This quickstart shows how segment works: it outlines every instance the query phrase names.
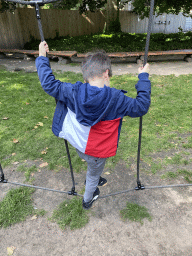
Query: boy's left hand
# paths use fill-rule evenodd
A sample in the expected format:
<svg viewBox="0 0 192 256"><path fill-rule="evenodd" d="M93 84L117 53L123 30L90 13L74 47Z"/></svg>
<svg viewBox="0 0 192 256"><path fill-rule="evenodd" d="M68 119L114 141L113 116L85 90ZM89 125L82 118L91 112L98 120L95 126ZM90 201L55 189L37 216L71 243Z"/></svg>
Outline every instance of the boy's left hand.
<svg viewBox="0 0 192 256"><path fill-rule="evenodd" d="M50 52L49 51L49 48L47 43L44 41L40 43L39 46L39 56L42 56L46 57L46 53Z"/></svg>

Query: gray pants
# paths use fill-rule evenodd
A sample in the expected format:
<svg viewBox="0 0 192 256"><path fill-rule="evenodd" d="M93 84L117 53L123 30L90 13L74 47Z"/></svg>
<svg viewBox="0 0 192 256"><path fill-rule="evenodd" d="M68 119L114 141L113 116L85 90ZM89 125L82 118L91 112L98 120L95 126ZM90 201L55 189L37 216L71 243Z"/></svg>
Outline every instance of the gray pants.
<svg viewBox="0 0 192 256"><path fill-rule="evenodd" d="M105 164L107 158L99 158L90 156L83 153L76 149L77 152L80 158L84 159L87 163L87 167L86 182L84 197L84 201L87 202L88 202L93 198L93 194L95 191L97 187L99 180L101 174L104 168Z"/></svg>

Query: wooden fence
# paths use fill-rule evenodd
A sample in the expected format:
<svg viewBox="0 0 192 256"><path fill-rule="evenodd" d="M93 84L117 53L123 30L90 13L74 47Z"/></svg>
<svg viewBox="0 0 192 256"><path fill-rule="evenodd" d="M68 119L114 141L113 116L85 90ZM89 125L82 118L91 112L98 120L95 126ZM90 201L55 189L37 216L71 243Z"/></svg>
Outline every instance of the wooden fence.
<svg viewBox="0 0 192 256"><path fill-rule="evenodd" d="M93 13L89 12L87 16L83 15L80 15L78 11L66 10L59 10L41 9L41 18L45 39L55 37L57 32L61 36L76 36L102 32L106 22L106 14L100 11ZM31 36L40 40L39 32L34 8L17 8L14 14L7 12L0 14L0 48L9 49L13 48L22 49L25 43L30 40ZM185 28L186 18L181 14L177 15L164 15L156 17L154 15L152 26L152 33L162 32L163 33L173 33L178 32L178 27ZM120 18L121 26L123 32L134 33L147 33L148 19L140 20L136 14L128 11L120 11Z"/></svg>
<svg viewBox="0 0 192 256"><path fill-rule="evenodd" d="M99 11L94 13L89 12L87 16L83 15L80 15L78 11L66 10L59 10L41 9L41 18L43 29L45 39L50 38L54 38L57 32L61 36L76 36L89 34L94 33L102 32L104 28L106 19L104 13ZM25 43L29 41L31 37L33 37L40 40L40 38L36 16L34 8L17 8L14 14L7 12L0 15L0 48L8 49L15 48L22 49Z"/></svg>

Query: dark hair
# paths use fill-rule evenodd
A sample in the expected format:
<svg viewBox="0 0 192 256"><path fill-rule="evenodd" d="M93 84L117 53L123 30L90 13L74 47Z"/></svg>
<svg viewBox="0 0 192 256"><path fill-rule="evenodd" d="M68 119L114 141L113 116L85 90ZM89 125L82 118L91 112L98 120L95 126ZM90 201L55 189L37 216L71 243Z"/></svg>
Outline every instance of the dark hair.
<svg viewBox="0 0 192 256"><path fill-rule="evenodd" d="M111 78L112 74L111 65L111 61L109 57L107 55L105 51L96 51L98 52L91 53L87 53L87 54L82 63L82 67L83 77L86 82L88 82L90 78L99 77L107 70L109 70L109 75Z"/></svg>

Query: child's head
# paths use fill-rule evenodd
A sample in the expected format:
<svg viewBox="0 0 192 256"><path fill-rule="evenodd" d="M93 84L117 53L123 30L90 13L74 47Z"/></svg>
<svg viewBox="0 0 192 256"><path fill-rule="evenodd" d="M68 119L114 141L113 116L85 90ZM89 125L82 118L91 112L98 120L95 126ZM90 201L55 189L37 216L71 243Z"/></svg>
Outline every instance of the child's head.
<svg viewBox="0 0 192 256"><path fill-rule="evenodd" d="M106 70L108 70L108 74L110 78L112 76L111 63L110 59L104 51L97 51L99 52L92 53L88 53L82 63L82 67L83 77L86 82L89 82L89 80L93 80L92 79L101 77Z"/></svg>

